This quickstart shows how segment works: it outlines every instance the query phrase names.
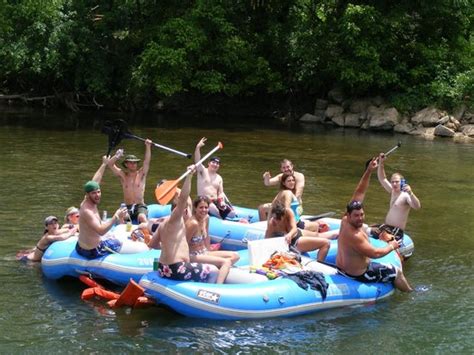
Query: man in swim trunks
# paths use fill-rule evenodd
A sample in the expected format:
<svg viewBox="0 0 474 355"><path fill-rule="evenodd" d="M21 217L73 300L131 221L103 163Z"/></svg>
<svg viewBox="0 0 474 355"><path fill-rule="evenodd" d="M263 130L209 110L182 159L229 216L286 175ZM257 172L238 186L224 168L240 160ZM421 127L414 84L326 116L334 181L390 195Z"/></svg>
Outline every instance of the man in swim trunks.
<svg viewBox="0 0 474 355"><path fill-rule="evenodd" d="M270 217L267 222L267 227L265 235L265 238L280 237L284 236L286 241L290 247L293 247L300 252L306 252L316 250L318 250L317 261L324 261L330 248L330 242L328 239L320 237L311 237L305 236L303 232L296 226L296 221L292 210L286 207L279 202L277 202L272 206Z"/></svg>
<svg viewBox="0 0 474 355"><path fill-rule="evenodd" d="M147 221L147 216L148 212L147 207L144 201L144 194L146 182L146 179L149 169L151 157L151 147L152 141L146 138L145 143L145 154L142 168L138 168L138 164L141 160L134 155L127 155L122 163L123 167L127 170L120 169L115 163L123 156L123 150L118 150L115 156L110 159L109 166L112 171L120 180L123 190L125 204L127 205L128 213L132 221L138 221L139 224Z"/></svg>
<svg viewBox="0 0 474 355"><path fill-rule="evenodd" d="M196 168L198 173L197 178L197 192L199 196L207 196L211 201L209 208L209 213L214 216L222 219L235 217L235 212L228 200L224 192L223 185L223 179L217 172L220 166L220 159L217 157L212 157L209 161L207 169L201 164L197 165ZM200 148L204 146L207 139L204 136L196 145L194 157L196 164L201 158Z"/></svg>
<svg viewBox="0 0 474 355"><path fill-rule="evenodd" d="M384 224L373 226L371 230L373 235L383 240L388 241L394 237L398 240L403 237L407 222L409 213L411 208L416 209L421 209L421 204L419 200L413 192L410 185L406 184L402 187L401 184L403 177L400 173L394 173L391 177L390 183L386 177L384 166L384 162L386 158L384 153L380 153L378 160L377 176L380 183L385 190L391 194L390 207L385 219Z"/></svg>
<svg viewBox="0 0 474 355"><path fill-rule="evenodd" d="M84 186L85 197L80 206L79 230L80 230L78 241L76 245L76 250L78 254L87 258L92 259L112 253L123 252L131 253L135 252L144 251L143 247L140 251L132 243L130 248L126 247L119 241L110 236L105 236L116 222L124 218L127 212L126 208L119 208L114 214L112 218L106 221L102 221L99 214L98 208L101 198L101 191L99 183L110 160L109 157L103 156L101 165L95 174L92 180L88 181ZM133 243L137 245L143 243Z"/></svg>
<svg viewBox="0 0 474 355"><path fill-rule="evenodd" d="M376 159L372 159L361 179L352 197L351 201L346 207L346 213L342 219L338 240L338 250L336 263L340 273L353 279L363 282L393 282L394 286L400 290L406 292L410 292L413 290L406 279L401 269L395 267L391 265L387 265L371 261L370 258L379 258L400 247L400 243L396 240L390 241L386 247L377 248L371 245L368 237L363 226L365 216L363 206L363 202L372 172L377 168L377 163Z"/></svg>
<svg viewBox="0 0 474 355"><path fill-rule="evenodd" d="M161 245L161 252L158 267L158 271L161 277L177 280L188 280L193 281L215 283L218 275L218 268L212 264L190 263L189 248L186 238L186 231L185 222L191 213L188 207L188 199L191 189L192 174L189 174L185 179L182 189L179 194L176 194L172 203L172 211L170 216L160 223L158 228L149 244L150 247L155 248ZM196 166L192 165L188 169L194 171Z"/></svg>

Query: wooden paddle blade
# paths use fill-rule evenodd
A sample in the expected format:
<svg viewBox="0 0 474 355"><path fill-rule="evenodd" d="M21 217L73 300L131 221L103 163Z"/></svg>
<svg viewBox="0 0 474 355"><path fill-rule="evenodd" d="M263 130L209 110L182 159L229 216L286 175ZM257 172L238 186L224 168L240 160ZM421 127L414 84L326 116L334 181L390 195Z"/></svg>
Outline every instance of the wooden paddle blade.
<svg viewBox="0 0 474 355"><path fill-rule="evenodd" d="M174 196L176 192L176 188L179 182L178 180L167 180L157 187L156 186L155 193L155 197L158 202L162 205L164 205L171 201Z"/></svg>

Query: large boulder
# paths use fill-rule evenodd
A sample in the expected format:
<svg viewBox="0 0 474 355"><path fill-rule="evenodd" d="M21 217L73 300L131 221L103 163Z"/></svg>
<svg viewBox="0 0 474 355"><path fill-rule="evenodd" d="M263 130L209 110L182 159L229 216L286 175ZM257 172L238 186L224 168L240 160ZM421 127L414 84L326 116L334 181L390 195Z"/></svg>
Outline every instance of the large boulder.
<svg viewBox="0 0 474 355"><path fill-rule="evenodd" d="M455 135L455 131L447 127L442 125L437 125L439 126L436 126L434 131L434 135L442 137L452 137Z"/></svg>
<svg viewBox="0 0 474 355"><path fill-rule="evenodd" d="M352 113L361 113L366 112L367 108L369 107L371 103L370 100L368 100L356 99L351 102L349 106L349 111Z"/></svg>
<svg viewBox="0 0 474 355"><path fill-rule="evenodd" d="M474 124L467 124L469 125L462 126L460 130L460 132L466 136L470 137L474 137Z"/></svg>
<svg viewBox="0 0 474 355"><path fill-rule="evenodd" d="M345 121L343 113L335 116L331 119L334 124L338 126L343 127L345 126Z"/></svg>
<svg viewBox="0 0 474 355"><path fill-rule="evenodd" d="M394 127L394 131L398 133L402 133L407 134L415 130L415 128L407 119L403 119L401 123L395 125Z"/></svg>
<svg viewBox="0 0 474 355"><path fill-rule="evenodd" d="M328 106L325 112L325 116L330 119L331 119L334 117L342 114L344 110L342 106L332 104Z"/></svg>
<svg viewBox="0 0 474 355"><path fill-rule="evenodd" d="M433 127L437 125L438 125L438 121L443 117L446 116L446 113L432 107L428 107L418 112L411 118L411 122L415 125L420 125L420 124L425 127Z"/></svg>
<svg viewBox="0 0 474 355"><path fill-rule="evenodd" d="M384 106L378 107L374 106L370 106L368 110L367 115L368 129L373 130L392 130L395 125L399 123L400 119L400 115L398 111L394 108L385 108Z"/></svg>
<svg viewBox="0 0 474 355"><path fill-rule="evenodd" d="M364 114L360 113L347 113L344 115L344 119L345 127L360 127L361 125L361 121L363 121L362 116Z"/></svg>

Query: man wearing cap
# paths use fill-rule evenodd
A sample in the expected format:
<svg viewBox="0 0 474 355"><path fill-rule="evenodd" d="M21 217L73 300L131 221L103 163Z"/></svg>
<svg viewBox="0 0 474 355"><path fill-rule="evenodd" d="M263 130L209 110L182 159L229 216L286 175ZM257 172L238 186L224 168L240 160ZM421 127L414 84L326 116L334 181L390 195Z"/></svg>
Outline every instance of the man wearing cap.
<svg viewBox="0 0 474 355"><path fill-rule="evenodd" d="M363 206L363 202L367 188L368 188L371 174L377 167L377 159L372 159L361 179L352 197L351 201L346 207L346 213L342 219L338 240L338 251L336 261L339 273L345 276L358 281L367 283L380 282L388 283L393 282L394 286L400 290L406 292L410 292L413 290L406 279L401 269L389 264L384 264L371 261L370 258L379 258L400 247L400 243L395 240L391 241L384 247L375 247L370 243L363 224L365 217Z"/></svg>
<svg viewBox="0 0 474 355"><path fill-rule="evenodd" d="M197 192L199 196L207 196L211 201L209 208L209 213L214 216L224 219L228 217L231 218L235 217L235 212L228 200L224 192L223 185L223 179L217 172L220 166L220 159L217 157L212 157L209 161L207 169L201 164L197 165L196 168L198 173L197 178ZM196 146L194 157L196 164L201 158L200 150L205 144L207 138L203 137Z"/></svg>
<svg viewBox="0 0 474 355"><path fill-rule="evenodd" d="M146 182L146 179L149 169L151 157L151 147L152 141L146 138L145 143L145 154L142 168L138 168L138 164L141 160L134 155L127 155L121 165L126 169L124 171L116 165L117 160L121 158L120 152L110 159L109 166L113 173L115 175L119 178L123 189L124 201L127 207L130 218L134 221L138 221L138 223L146 223L148 211L144 199L144 194Z"/></svg>
<svg viewBox="0 0 474 355"><path fill-rule="evenodd" d="M93 259L111 253L116 253L120 252L125 253L139 252L132 248L128 248L118 240L111 235L106 235L115 223L123 219L127 212L127 208L119 208L110 219L106 221L102 221L98 210L98 205L101 200L101 189L99 184L102 179L103 174L110 161L109 157L103 156L101 165L95 174L92 180L88 181L84 186L85 197L80 206L79 233L79 237L76 246L76 250L78 254L89 259ZM137 246L145 243L138 243L130 242Z"/></svg>

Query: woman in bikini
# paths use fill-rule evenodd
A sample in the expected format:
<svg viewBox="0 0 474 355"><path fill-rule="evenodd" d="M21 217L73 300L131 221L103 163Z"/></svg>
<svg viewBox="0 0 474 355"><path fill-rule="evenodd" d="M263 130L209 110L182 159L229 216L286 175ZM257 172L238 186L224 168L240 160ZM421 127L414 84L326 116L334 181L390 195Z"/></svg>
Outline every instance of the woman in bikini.
<svg viewBox="0 0 474 355"><path fill-rule="evenodd" d="M40 262L43 255L51 244L57 241L65 240L76 234L77 230L77 227L70 228L64 229L59 229L59 225L58 220L55 216L49 216L44 221L45 225L45 229L44 234L38 242L36 246L30 253L26 255L22 258L27 260L36 262Z"/></svg>
<svg viewBox="0 0 474 355"><path fill-rule="evenodd" d="M302 235L306 237L318 237L328 239L336 239L338 232L336 231L327 231L328 226L324 223L320 223L316 221L302 220L299 211L300 204L295 194L296 190L296 180L293 173L283 173L280 182L280 190L272 202L273 207L277 202L281 203L284 207L289 208L293 211L298 229L302 230Z"/></svg>
<svg viewBox="0 0 474 355"><path fill-rule="evenodd" d="M227 276L232 265L239 260L239 256L236 252L228 251L215 251L211 250L210 239L208 235L209 215L208 216L210 200L205 196L198 196L193 202L193 216L186 221L186 235L190 252L190 261L192 262L213 264L219 268L219 272L216 283L224 283Z"/></svg>

